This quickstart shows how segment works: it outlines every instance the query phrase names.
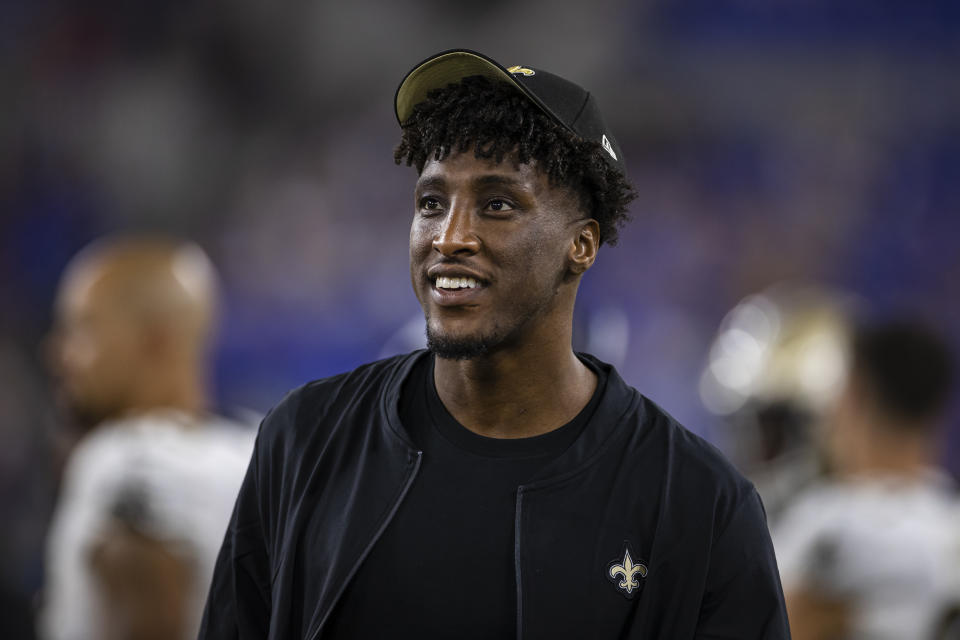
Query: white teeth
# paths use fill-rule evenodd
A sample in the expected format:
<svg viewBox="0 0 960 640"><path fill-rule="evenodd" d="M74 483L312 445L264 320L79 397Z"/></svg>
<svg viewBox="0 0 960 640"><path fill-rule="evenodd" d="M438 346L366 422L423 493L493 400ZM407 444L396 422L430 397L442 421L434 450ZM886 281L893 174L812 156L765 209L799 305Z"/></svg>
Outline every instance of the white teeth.
<svg viewBox="0 0 960 640"><path fill-rule="evenodd" d="M437 288L444 289L451 289L474 288L479 287L479 282L472 278L461 278L441 276L436 278L435 285Z"/></svg>

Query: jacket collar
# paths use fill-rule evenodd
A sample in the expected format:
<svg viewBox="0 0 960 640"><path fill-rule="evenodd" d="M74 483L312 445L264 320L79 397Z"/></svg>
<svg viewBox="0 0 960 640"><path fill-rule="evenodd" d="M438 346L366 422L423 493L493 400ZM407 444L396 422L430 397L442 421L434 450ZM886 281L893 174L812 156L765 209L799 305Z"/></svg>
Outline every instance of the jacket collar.
<svg viewBox="0 0 960 640"><path fill-rule="evenodd" d="M557 458L549 463L528 486L535 486L561 480L594 462L602 453L619 430L634 422L623 420L629 413L637 410L641 397L637 391L625 383L614 367L588 354L578 353L579 358L587 360L607 374L607 381L594 414L573 445ZM401 390L412 369L421 358L430 357L427 350L418 350L396 360L396 364L388 374L381 397L381 415L387 416L385 427L414 451L419 450L402 425L398 409Z"/></svg>
<svg viewBox="0 0 960 640"><path fill-rule="evenodd" d="M412 369L421 358L429 357L429 352L425 350L418 350L399 358L395 361L395 365L390 371L384 385L384 392L380 394L381 408L381 415L386 416L385 427L395 436L401 439L411 450L419 452L419 448L413 442L401 422L399 414L399 403L401 390Z"/></svg>
<svg viewBox="0 0 960 640"><path fill-rule="evenodd" d="M642 407L640 394L633 388L626 384L612 365L601 361L590 354L578 353L579 358L589 361L607 374L607 380L595 412L575 442L562 454L544 467L533 480L525 485L528 489L561 481L596 462L620 433L637 423L625 418Z"/></svg>

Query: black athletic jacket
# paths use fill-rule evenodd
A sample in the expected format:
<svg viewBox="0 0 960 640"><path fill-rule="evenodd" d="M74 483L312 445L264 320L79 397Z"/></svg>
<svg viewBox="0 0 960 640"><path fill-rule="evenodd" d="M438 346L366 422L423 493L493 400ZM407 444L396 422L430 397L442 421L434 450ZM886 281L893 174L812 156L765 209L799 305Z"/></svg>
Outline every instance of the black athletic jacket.
<svg viewBox="0 0 960 640"><path fill-rule="evenodd" d="M660 409L625 383L611 366L597 362L610 372L598 409L575 443L531 482L517 488L515 528L517 638L633 638L675 640L691 638L789 638L789 633L779 578L760 500L751 484L735 471L712 446L680 426ZM399 508L418 471L421 454L400 423L397 406L402 381L423 351L378 362L295 389L266 416L219 556L200 635L200 639L322 639L325 624L348 582ZM450 575L457 588L469 588L469 576ZM385 635L404 636L384 621ZM416 580L415 576L383 576L387 579Z"/></svg>

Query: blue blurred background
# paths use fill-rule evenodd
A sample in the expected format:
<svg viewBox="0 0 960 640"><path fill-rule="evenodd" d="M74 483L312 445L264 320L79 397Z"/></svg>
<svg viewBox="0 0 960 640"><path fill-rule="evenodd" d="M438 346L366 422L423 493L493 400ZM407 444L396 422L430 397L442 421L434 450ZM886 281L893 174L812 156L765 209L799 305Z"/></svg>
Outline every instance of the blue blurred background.
<svg viewBox="0 0 960 640"><path fill-rule="evenodd" d="M414 171L391 160L399 132L391 106L396 84L414 63L447 47L475 48L505 63L544 66L592 89L623 149L639 195L619 246L605 249L580 288L577 344L616 364L626 379L696 431L713 439L723 424L703 407L696 390L711 342L724 315L745 296L782 281L818 283L858 295L867 316L909 312L925 319L960 344L960 4L949 0L904 1L756 0L449 2L422 0L275 3L264 0L35 2L0 4L0 402L0 475L4 522L0 560L6 589L29 594L40 583L39 551L55 484L48 443L58 427L40 350L59 273L76 250L106 232L159 231L197 239L220 267L226 295L215 380L220 406L265 410L291 387L422 342L422 321L407 275L407 241ZM955 473L960 469L958 405L955 392L944 459Z"/></svg>

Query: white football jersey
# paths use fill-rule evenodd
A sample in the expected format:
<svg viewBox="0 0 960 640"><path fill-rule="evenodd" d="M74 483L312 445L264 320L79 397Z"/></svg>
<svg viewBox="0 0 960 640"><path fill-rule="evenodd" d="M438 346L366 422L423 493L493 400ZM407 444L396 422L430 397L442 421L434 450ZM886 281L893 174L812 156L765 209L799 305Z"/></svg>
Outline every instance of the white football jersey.
<svg viewBox="0 0 960 640"><path fill-rule="evenodd" d="M213 569L242 479L250 458L256 431L251 425L239 425L214 416L202 422L175 411L156 411L102 425L82 439L70 456L48 538L44 604L40 620L41 637L50 640L95 640L100 637L95 613L99 607L88 566L91 548L109 521L118 514L192 563L198 577L190 600L195 603L193 631L198 630L202 610Z"/></svg>
<svg viewBox="0 0 960 640"><path fill-rule="evenodd" d="M929 640L949 607L960 603L960 504L955 486L944 476L932 471L922 479L912 481L900 478L862 478L841 482L824 482L800 494L785 512L772 533L785 594L801 585L827 595L845 598L852 604L852 639Z"/></svg>

